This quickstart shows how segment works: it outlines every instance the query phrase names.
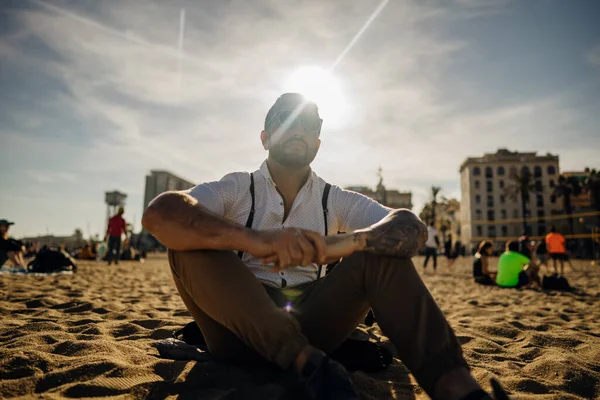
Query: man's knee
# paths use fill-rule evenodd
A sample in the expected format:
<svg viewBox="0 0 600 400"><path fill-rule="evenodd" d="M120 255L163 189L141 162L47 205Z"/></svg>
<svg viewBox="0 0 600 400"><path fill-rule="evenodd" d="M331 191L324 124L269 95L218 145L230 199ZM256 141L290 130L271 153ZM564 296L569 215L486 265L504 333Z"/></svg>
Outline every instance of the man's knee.
<svg viewBox="0 0 600 400"><path fill-rule="evenodd" d="M227 252L211 250L178 251L169 249L168 252L168 257L171 268L176 272L183 268L198 268L201 266L209 266L218 264L219 258L224 256Z"/></svg>

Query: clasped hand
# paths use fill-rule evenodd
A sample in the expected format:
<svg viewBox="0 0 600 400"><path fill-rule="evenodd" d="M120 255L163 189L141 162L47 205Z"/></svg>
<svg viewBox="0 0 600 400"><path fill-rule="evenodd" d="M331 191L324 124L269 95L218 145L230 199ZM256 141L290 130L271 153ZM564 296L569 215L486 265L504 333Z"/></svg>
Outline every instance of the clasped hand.
<svg viewBox="0 0 600 400"><path fill-rule="evenodd" d="M297 228L286 228L284 229L253 231L251 245L247 252L260 259L263 264L274 264L273 271L279 271L289 267L298 266L308 266L314 263L321 264L325 263L326 257L326 244L323 235L313 231Z"/></svg>

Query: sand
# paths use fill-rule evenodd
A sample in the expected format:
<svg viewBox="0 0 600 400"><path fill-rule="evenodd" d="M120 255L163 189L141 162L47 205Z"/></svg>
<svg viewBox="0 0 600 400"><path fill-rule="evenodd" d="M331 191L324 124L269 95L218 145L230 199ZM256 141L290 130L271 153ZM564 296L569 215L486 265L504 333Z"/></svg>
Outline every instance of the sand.
<svg viewBox="0 0 600 400"><path fill-rule="evenodd" d="M72 276L39 277L19 276L0 276L0 398L44 398L51 399L97 397L123 398L240 399L300 398L301 391L290 375L265 367L256 368L228 366L212 362L176 361L159 358L153 342L171 336L171 332L191 320L172 283L165 255L155 255L144 264L129 262L110 267L92 262L80 262L79 272ZM577 289L575 293L541 292L476 286L469 278L470 259L460 259L451 275L442 268L436 275L423 274L424 280L445 313L463 344L466 357L477 379L488 389L490 377L497 377L516 399L588 399L600 397L600 266L591 267L588 262L575 261L578 272L568 272L568 278ZM389 370L379 374L353 373L352 378L364 399L407 398L427 398L399 361L395 360ZM366 330L371 339L386 342L375 325ZM422 258L415 258L415 263L421 266Z"/></svg>

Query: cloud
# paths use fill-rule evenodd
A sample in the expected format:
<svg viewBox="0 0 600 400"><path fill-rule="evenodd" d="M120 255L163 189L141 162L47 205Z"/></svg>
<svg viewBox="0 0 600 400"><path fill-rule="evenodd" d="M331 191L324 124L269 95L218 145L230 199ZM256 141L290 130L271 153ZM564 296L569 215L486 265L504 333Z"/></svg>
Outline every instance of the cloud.
<svg viewBox="0 0 600 400"><path fill-rule="evenodd" d="M62 183L67 182L72 183L77 182L76 174L70 172L54 171L27 170L26 170L24 172L35 182L44 184L49 183Z"/></svg>
<svg viewBox="0 0 600 400"><path fill-rule="evenodd" d="M600 67L600 44L599 44L590 49L586 55L586 58L588 62L595 66Z"/></svg>
<svg viewBox="0 0 600 400"><path fill-rule="evenodd" d="M327 68L356 34L377 5L365 0L348 3L305 1L292 7L277 0L203 2L187 7L183 52L178 50L180 8L161 2L124 1L89 3L64 1L56 2L33 1L35 5L12 15L20 28L0 40L0 54L15 68L26 70L40 82L35 91L21 93L31 106L9 110L14 128L0 127L3 143L29 148L25 155L18 157L2 152L7 164L20 169L24 177L42 185L54 182L73 185L92 178L97 193L87 192L88 199L100 198L101 190L118 188L132 194L131 201L140 205L144 174L151 169L167 169L196 182L216 179L233 170L253 170L266 155L258 139L265 113L280 91L286 78L299 66L316 65ZM564 132L580 132L580 138L594 127L571 103L568 95L560 92L540 99L524 96L509 103L476 109L454 94L453 88L478 84L452 70L455 61L471 50L468 39L447 34L446 26L505 10L509 2L459 0L455 3L407 1L390 2L334 71L343 85L350 108L342 123L330 124L325 120L322 146L313 168L328 181L342 185L375 184L377 168L382 166L387 186L414 191L417 212L427 198L430 185L443 185L446 195L458 194L458 167L465 158L504 147L519 150L560 151L570 163L577 159L572 155L590 146L569 139ZM48 126L72 132L65 140L59 132L43 132ZM598 58L596 49L587 56L591 63Z"/></svg>

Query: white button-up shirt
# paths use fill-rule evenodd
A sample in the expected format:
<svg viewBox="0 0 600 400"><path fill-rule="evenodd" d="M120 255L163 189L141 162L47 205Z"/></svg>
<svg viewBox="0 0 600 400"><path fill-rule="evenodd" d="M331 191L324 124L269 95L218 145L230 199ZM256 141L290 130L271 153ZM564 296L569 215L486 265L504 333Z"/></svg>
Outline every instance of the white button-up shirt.
<svg viewBox="0 0 600 400"><path fill-rule="evenodd" d="M322 203L322 197L326 182L312 172L297 196L286 219L284 221L284 203L271 177L266 161L253 173L255 188L255 212L252 228L258 230L279 229L292 227L310 230L324 234L325 227ZM246 172L234 172L225 176L219 181L203 183L186 192L197 199L200 204L216 214L241 225L245 225L251 209L250 174ZM334 235L340 232L350 232L370 226L385 217L391 210L366 196L332 185L328 198L327 235ZM262 283L275 287L291 287L316 280L319 269L318 265L290 267L280 272L271 272L272 266L265 265L248 253L244 253L242 260Z"/></svg>

